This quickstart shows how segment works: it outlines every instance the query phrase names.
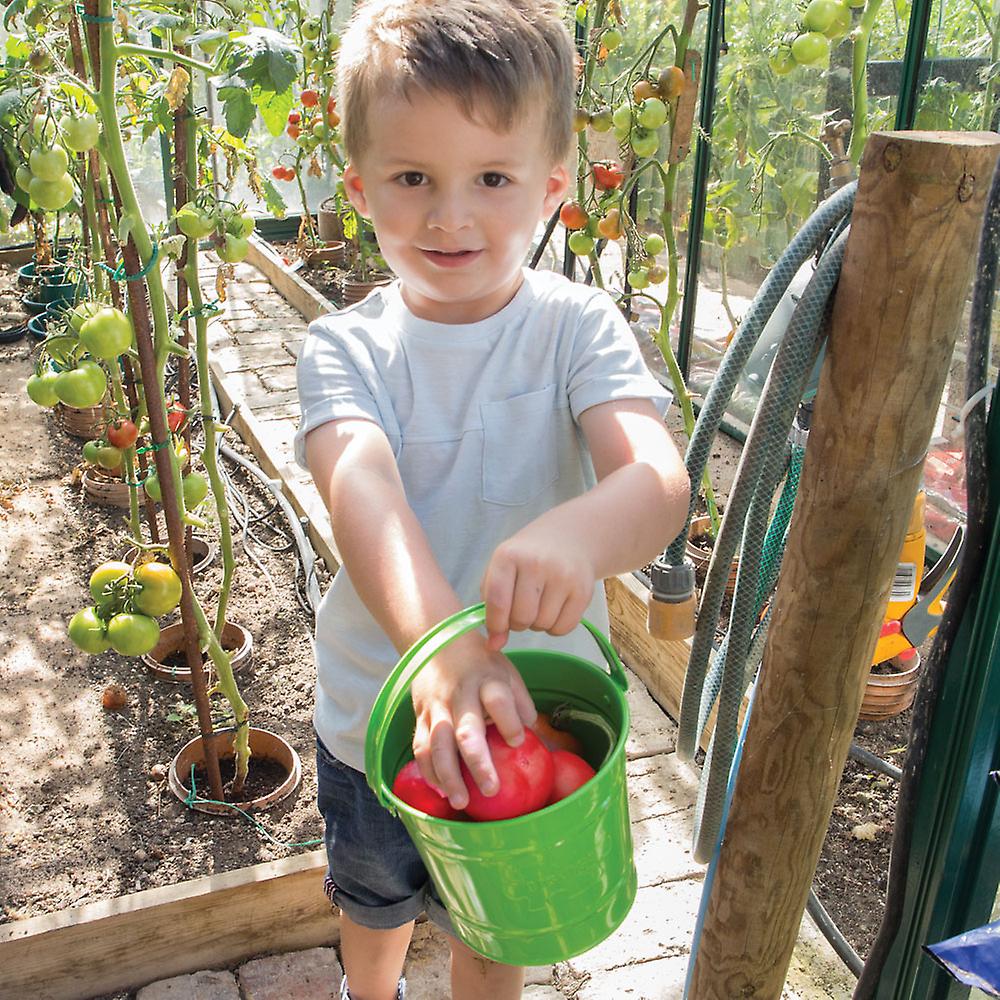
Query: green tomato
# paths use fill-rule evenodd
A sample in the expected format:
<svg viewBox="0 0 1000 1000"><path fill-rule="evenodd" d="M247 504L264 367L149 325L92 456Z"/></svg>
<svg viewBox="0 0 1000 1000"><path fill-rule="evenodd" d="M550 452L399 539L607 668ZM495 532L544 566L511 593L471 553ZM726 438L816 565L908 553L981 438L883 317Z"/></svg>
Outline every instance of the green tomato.
<svg viewBox="0 0 1000 1000"><path fill-rule="evenodd" d="M176 212L175 219L179 232L193 239L201 239L215 230L215 223L211 216L203 211L193 202L188 202Z"/></svg>
<svg viewBox="0 0 1000 1000"><path fill-rule="evenodd" d="M186 510L192 510L205 499L209 491L209 485L207 479L199 473L192 472L182 478L182 489Z"/></svg>
<svg viewBox="0 0 1000 1000"><path fill-rule="evenodd" d="M319 140L324 141L329 138L331 131L328 125L324 121L320 120L314 123L311 130L313 136Z"/></svg>
<svg viewBox="0 0 1000 1000"><path fill-rule="evenodd" d="M226 8L232 16L238 18L244 14L246 9L246 0L224 0Z"/></svg>
<svg viewBox="0 0 1000 1000"><path fill-rule="evenodd" d="M29 158L29 166L34 176L44 181L52 182L57 181L67 173L69 161L67 151L60 146L54 146L47 149L37 148L32 151Z"/></svg>
<svg viewBox="0 0 1000 1000"><path fill-rule="evenodd" d="M104 469L111 470L120 469L123 455L121 449L109 444L104 444L99 447L97 454L97 464Z"/></svg>
<svg viewBox="0 0 1000 1000"><path fill-rule="evenodd" d="M44 114L39 114L34 117L31 127L32 134L37 142L47 146L52 144L55 140L57 135L57 125L53 119Z"/></svg>
<svg viewBox="0 0 1000 1000"><path fill-rule="evenodd" d="M303 21L301 27L301 32L304 39L309 40L314 40L319 38L322 30L321 22L319 18L311 17Z"/></svg>
<svg viewBox="0 0 1000 1000"><path fill-rule="evenodd" d="M330 33L327 40L327 52L331 55L335 54L339 49L341 45L341 38L339 34L335 33Z"/></svg>
<svg viewBox="0 0 1000 1000"><path fill-rule="evenodd" d="M104 652L112 646L107 634L104 622L99 618L95 607L91 606L79 611L71 618L67 629L69 637L74 644L83 651L89 654L96 654Z"/></svg>
<svg viewBox="0 0 1000 1000"><path fill-rule="evenodd" d="M648 269L644 268L638 268L629 271L628 276L629 283L633 289L640 290L647 287L650 282Z"/></svg>
<svg viewBox="0 0 1000 1000"><path fill-rule="evenodd" d="M25 192L29 191L30 183L33 177L31 170L27 165L23 163L17 167L15 174L15 183Z"/></svg>
<svg viewBox="0 0 1000 1000"><path fill-rule="evenodd" d="M85 301L78 304L69 314L68 321L70 327L74 333L78 335L84 323L98 312L104 307L101 303L92 301Z"/></svg>
<svg viewBox="0 0 1000 1000"><path fill-rule="evenodd" d="M249 214L240 212L234 212L226 219L225 228L226 233L243 238L248 237L255 230L255 220Z"/></svg>
<svg viewBox="0 0 1000 1000"><path fill-rule="evenodd" d="M613 126L617 129L630 129L632 122L632 106L629 104L622 104L612 113L612 120Z"/></svg>
<svg viewBox="0 0 1000 1000"><path fill-rule="evenodd" d="M659 138L656 132L643 129L637 129L632 132L630 139L630 143L637 156L642 158L654 156L659 146Z"/></svg>
<svg viewBox="0 0 1000 1000"><path fill-rule="evenodd" d="M155 619L143 614L122 613L113 616L107 626L107 637L112 648L120 654L130 656L140 656L151 652L159 640L160 632L159 626Z"/></svg>
<svg viewBox="0 0 1000 1000"><path fill-rule="evenodd" d="M588 256L594 249L595 243L594 239L583 230L573 231L569 237L568 242L569 249L577 256L584 257Z"/></svg>
<svg viewBox="0 0 1000 1000"><path fill-rule="evenodd" d="M825 32L837 15L837 5L836 0L811 0L802 17L803 28L811 32Z"/></svg>
<svg viewBox="0 0 1000 1000"><path fill-rule="evenodd" d="M590 121L590 125L596 132L603 133L610 131L613 124L612 115L609 109L603 109L593 114Z"/></svg>
<svg viewBox="0 0 1000 1000"><path fill-rule="evenodd" d="M783 76L787 75L795 68L797 64L788 46L783 45L770 55L768 62L773 73L777 76Z"/></svg>
<svg viewBox="0 0 1000 1000"><path fill-rule="evenodd" d="M221 44L226 38L221 35L214 37L207 37L198 41L197 45L207 58L213 58Z"/></svg>
<svg viewBox="0 0 1000 1000"><path fill-rule="evenodd" d="M847 36L851 30L853 26L851 11L850 7L845 3L837 3L837 12L833 20L828 28L823 33L826 37L832 41L837 41Z"/></svg>
<svg viewBox="0 0 1000 1000"><path fill-rule="evenodd" d="M92 114L85 114L64 119L61 124L62 138L64 143L69 150L76 153L85 153L96 146L99 137L100 129L96 116Z"/></svg>
<svg viewBox="0 0 1000 1000"><path fill-rule="evenodd" d="M28 193L31 199L42 209L48 211L58 211L65 207L72 199L74 195L74 187L71 177L64 172L60 178L54 181L46 181L37 176L33 177L29 185Z"/></svg>
<svg viewBox="0 0 1000 1000"><path fill-rule="evenodd" d="M37 405L47 408L51 408L59 402L59 398L55 390L55 381L58 374L50 369L40 374L34 374L27 380L26 389L29 398Z"/></svg>
<svg viewBox="0 0 1000 1000"><path fill-rule="evenodd" d="M155 617L169 613L177 606L181 598L182 588L181 580L171 566L158 562L147 562L135 569L134 578L140 589L134 594L133 601L134 608L143 614Z"/></svg>
<svg viewBox="0 0 1000 1000"><path fill-rule="evenodd" d="M319 49L315 41L307 41L303 43L301 50L306 65L309 66L315 61L319 54Z"/></svg>
<svg viewBox="0 0 1000 1000"><path fill-rule="evenodd" d="M60 401L66 405L75 408L88 408L98 405L103 398L106 390L106 384L103 372L98 368L103 383L98 385L96 378L89 369L83 366L88 362L84 362L76 368L58 374L54 382L55 393Z"/></svg>
<svg viewBox="0 0 1000 1000"><path fill-rule="evenodd" d="M647 235L644 241L644 249L648 255L654 257L663 251L666 245L663 236L657 233L652 233Z"/></svg>
<svg viewBox="0 0 1000 1000"><path fill-rule="evenodd" d="M43 72L49 69L52 64L52 59L49 51L41 46L35 46L29 53L27 61L29 66L37 72Z"/></svg>
<svg viewBox="0 0 1000 1000"><path fill-rule="evenodd" d="M666 104L658 98L651 97L644 100L639 111L637 118L639 125L646 129L657 129L667 122L668 112Z"/></svg>
<svg viewBox="0 0 1000 1000"><path fill-rule="evenodd" d="M152 473L146 479L144 483L144 489L148 497L153 501L158 503L162 501L162 491L159 482L158 477L156 473Z"/></svg>
<svg viewBox="0 0 1000 1000"><path fill-rule="evenodd" d="M80 340L92 356L105 360L113 360L128 350L133 341L133 331L132 324L124 313L114 307L106 306L96 312L82 324L79 333Z"/></svg>
<svg viewBox="0 0 1000 1000"><path fill-rule="evenodd" d="M90 440L85 443L82 449L82 457L84 461L92 465L97 465L97 455L101 447L101 442L97 440Z"/></svg>
<svg viewBox="0 0 1000 1000"><path fill-rule="evenodd" d="M121 561L109 561L98 566L91 575L89 582L89 590L96 605L107 605L114 595L111 590L120 588L114 588L116 582L130 576L132 569L128 563Z"/></svg>
<svg viewBox="0 0 1000 1000"><path fill-rule="evenodd" d="M226 233L224 244L215 248L221 260L226 263L239 263L245 259L249 251L249 244L246 238Z"/></svg>
<svg viewBox="0 0 1000 1000"><path fill-rule="evenodd" d="M623 40L622 33L618 30L613 28L606 31L601 38L602 43L609 52L613 51L619 47Z"/></svg>
<svg viewBox="0 0 1000 1000"><path fill-rule="evenodd" d="M822 33L811 31L797 37L791 44L791 53L797 64L807 66L814 65L823 61L829 56L830 46L829 40Z"/></svg>
<svg viewBox="0 0 1000 1000"><path fill-rule="evenodd" d="M847 4L850 8L855 9L863 8L866 4L867 0L846 0Z"/></svg>

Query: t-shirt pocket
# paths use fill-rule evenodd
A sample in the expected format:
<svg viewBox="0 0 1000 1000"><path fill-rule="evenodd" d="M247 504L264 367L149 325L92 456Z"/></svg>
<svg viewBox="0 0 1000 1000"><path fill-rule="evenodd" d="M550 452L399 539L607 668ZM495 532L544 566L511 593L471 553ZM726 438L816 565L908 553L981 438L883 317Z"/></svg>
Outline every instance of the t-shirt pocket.
<svg viewBox="0 0 1000 1000"><path fill-rule="evenodd" d="M558 460L554 406L557 386L553 384L544 388L505 399L481 404L484 433L482 480L482 495L486 502L511 506L529 503L558 478Z"/></svg>

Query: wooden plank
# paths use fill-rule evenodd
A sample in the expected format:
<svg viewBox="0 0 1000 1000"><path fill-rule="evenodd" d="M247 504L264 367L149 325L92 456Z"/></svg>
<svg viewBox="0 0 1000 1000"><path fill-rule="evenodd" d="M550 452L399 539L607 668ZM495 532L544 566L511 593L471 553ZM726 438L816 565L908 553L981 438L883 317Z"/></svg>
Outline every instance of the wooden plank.
<svg viewBox="0 0 1000 1000"><path fill-rule="evenodd" d="M323 296L297 274L290 270L268 244L255 236L251 236L249 243L249 251L246 260L266 276L276 290L310 322L322 315L336 311L338 307Z"/></svg>
<svg viewBox="0 0 1000 1000"><path fill-rule="evenodd" d="M326 852L319 850L289 858L67 910L0 927L0 1000L81 1000L121 990L135 989L153 981L201 969L230 966L262 952L290 951L337 943L340 925L323 892Z"/></svg>

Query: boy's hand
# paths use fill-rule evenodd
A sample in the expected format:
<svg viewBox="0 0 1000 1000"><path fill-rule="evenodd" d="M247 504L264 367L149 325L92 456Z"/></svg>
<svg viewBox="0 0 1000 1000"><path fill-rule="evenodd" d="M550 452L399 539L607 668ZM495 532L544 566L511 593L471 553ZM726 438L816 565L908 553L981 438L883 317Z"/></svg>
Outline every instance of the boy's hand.
<svg viewBox="0 0 1000 1000"><path fill-rule="evenodd" d="M508 640L510 631L530 629L565 636L577 626L591 599L596 578L584 546L585 533L570 530L572 515L567 519L554 510L535 520L497 547L486 569L481 584L481 594L486 606L487 647L492 650L501 650Z"/></svg>
<svg viewBox="0 0 1000 1000"><path fill-rule="evenodd" d="M511 746L523 742L523 728L534 723L537 714L529 692L513 664L501 654L488 650L481 634L471 633L452 642L427 665L413 683L411 690L416 717L413 747L418 766L423 777L442 792L456 809L464 809L469 800L459 763L459 753L468 767L478 787L487 795L496 794L499 784L485 738L486 715Z"/></svg>

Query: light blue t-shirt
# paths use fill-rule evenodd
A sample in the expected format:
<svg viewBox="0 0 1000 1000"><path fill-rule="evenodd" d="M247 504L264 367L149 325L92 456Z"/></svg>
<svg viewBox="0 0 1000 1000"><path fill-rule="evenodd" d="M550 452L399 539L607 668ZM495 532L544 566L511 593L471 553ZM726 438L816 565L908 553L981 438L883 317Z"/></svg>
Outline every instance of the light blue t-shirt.
<svg viewBox="0 0 1000 1000"><path fill-rule="evenodd" d="M511 301L496 314L472 324L442 324L418 318L405 306L396 283L375 291L362 302L312 323L298 361L297 376L302 415L295 441L296 460L305 467L304 436L324 422L347 417L371 420L384 430L396 459L409 504L422 525L438 563L465 606L478 603L481 577L495 546L547 510L588 490L596 480L578 419L586 408L618 398L650 398L664 414L671 398L647 370L627 323L606 292L572 282L553 272L525 269L523 283ZM347 572L338 571L318 610L316 627L317 691L314 725L327 748L344 762L363 771L365 731L374 700L399 655L355 592ZM530 631L512 633L508 648L557 648L600 663L594 639L581 627L563 638ZM597 586L585 617L606 633L609 627L603 587Z"/></svg>

